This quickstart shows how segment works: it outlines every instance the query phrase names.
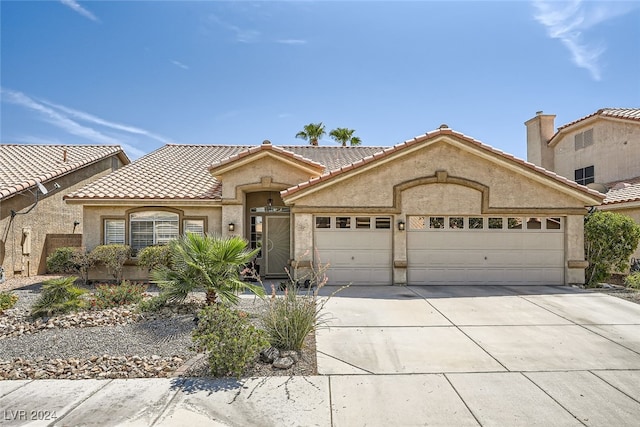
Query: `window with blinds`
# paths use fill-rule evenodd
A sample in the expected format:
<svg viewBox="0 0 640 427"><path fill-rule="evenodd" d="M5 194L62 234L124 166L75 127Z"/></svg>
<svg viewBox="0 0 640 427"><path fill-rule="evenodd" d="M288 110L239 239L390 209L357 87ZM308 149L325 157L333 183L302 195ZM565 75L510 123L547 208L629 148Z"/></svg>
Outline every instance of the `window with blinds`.
<svg viewBox="0 0 640 427"><path fill-rule="evenodd" d="M106 219L104 222L104 244L125 244L125 219Z"/></svg>
<svg viewBox="0 0 640 427"><path fill-rule="evenodd" d="M204 236L205 233L204 228L204 220L183 220L183 231L185 234L188 233L198 234L199 235Z"/></svg>

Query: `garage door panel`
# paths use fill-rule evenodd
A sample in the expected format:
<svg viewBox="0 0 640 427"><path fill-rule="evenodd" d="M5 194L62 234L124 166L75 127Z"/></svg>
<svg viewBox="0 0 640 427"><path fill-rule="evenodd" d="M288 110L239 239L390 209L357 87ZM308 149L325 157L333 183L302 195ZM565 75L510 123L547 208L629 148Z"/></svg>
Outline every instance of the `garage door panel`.
<svg viewBox="0 0 640 427"><path fill-rule="evenodd" d="M411 229L407 231L407 259L408 263L407 276L409 284L501 284L505 285L532 284L564 284L564 233L560 230L524 230L488 229L486 220L483 229L472 230L466 229Z"/></svg>

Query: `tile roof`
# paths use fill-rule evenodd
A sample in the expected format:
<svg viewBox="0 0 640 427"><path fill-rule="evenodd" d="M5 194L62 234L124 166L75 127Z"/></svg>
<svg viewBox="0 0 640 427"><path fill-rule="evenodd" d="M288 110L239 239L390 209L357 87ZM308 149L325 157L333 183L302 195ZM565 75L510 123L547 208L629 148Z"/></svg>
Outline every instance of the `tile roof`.
<svg viewBox="0 0 640 427"><path fill-rule="evenodd" d="M586 187L550 171L497 149L449 128L441 127L440 128L391 147L384 148L383 150L344 166L326 172L321 176L295 186L281 192L282 197L289 196L299 191L335 177L336 176L361 167L384 157L387 157L397 152L419 143L436 138L443 135L449 135L455 137L482 149L521 165L529 169L547 176L566 185L600 199L604 197L601 193Z"/></svg>
<svg viewBox="0 0 640 427"><path fill-rule="evenodd" d="M239 160L261 152L275 152L280 155L294 159L300 162L306 163L314 168L322 170L326 168L323 165L303 156L294 153L281 147L273 146L269 141L265 141L260 145L246 149L226 158L216 162L210 166L210 172L217 168L236 162Z"/></svg>
<svg viewBox="0 0 640 427"><path fill-rule="evenodd" d="M603 204L606 205L621 203L634 202L640 201L640 176L623 181L614 183L610 183L606 185L609 189Z"/></svg>
<svg viewBox="0 0 640 427"><path fill-rule="evenodd" d="M587 119L595 116L608 117L619 118L640 121L640 108L603 108L593 113L573 121L557 128L558 132L561 130L580 122Z"/></svg>
<svg viewBox="0 0 640 427"><path fill-rule="evenodd" d="M76 170L113 155L118 155L126 165L130 161L119 146L91 145L42 145L20 144L0 144L0 199L7 198L22 191L35 186L37 182L46 182Z"/></svg>
<svg viewBox="0 0 640 427"><path fill-rule="evenodd" d="M130 165L104 177L65 197L72 200L132 200L136 199L187 200L221 200L221 183L209 173L209 166L223 164L246 153L260 148L255 146L206 145L187 145L169 144L140 158ZM382 150L385 147L323 147L281 146L272 148L285 155L294 156L331 168L337 168Z"/></svg>

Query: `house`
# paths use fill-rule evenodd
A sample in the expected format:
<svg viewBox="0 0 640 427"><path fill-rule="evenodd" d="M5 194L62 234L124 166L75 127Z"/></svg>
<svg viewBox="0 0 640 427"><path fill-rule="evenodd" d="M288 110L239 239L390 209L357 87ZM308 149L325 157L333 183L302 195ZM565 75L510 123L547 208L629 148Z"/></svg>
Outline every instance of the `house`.
<svg viewBox="0 0 640 427"><path fill-rule="evenodd" d="M16 275L29 276L46 272L46 257L56 248L64 246L80 246L83 227L81 207L65 203L62 197L65 192L73 191L131 162L119 146L89 145L38 145L0 144L0 264L5 278Z"/></svg>
<svg viewBox="0 0 640 427"><path fill-rule="evenodd" d="M554 129L555 116L538 112L535 117L526 122L527 132L527 153L528 161L604 193L606 197L599 209L618 212L629 216L640 224L640 109L606 108ZM640 246L633 256L640 259Z"/></svg>
<svg viewBox="0 0 640 427"><path fill-rule="evenodd" d="M428 284L562 284L584 283L583 217L589 208L600 204L604 195L491 147L442 125L439 129L391 147L274 146L268 140L257 146L193 145L166 145L131 164L64 197L69 204L83 206L84 244L89 249L103 243L126 243L136 252L148 245L165 243L187 231L242 236L261 251L256 260L263 278L283 278L291 264L304 269L312 264L329 263L328 277L331 284L351 283L355 285ZM130 267L128 275L147 274Z"/></svg>

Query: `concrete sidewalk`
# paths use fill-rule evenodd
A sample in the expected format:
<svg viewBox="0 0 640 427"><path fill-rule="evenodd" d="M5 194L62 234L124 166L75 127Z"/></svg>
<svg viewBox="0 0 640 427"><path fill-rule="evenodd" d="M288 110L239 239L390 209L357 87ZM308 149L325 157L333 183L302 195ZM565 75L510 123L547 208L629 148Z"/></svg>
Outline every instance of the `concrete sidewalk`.
<svg viewBox="0 0 640 427"><path fill-rule="evenodd" d="M609 296L562 287L356 287L345 289L327 303L326 310L330 314L329 327L317 331L318 377L277 377L230 380L178 379L0 381L0 425L44 425L267 426L351 426L468 425L481 426L552 425L636 426L640 417L640 305Z"/></svg>

